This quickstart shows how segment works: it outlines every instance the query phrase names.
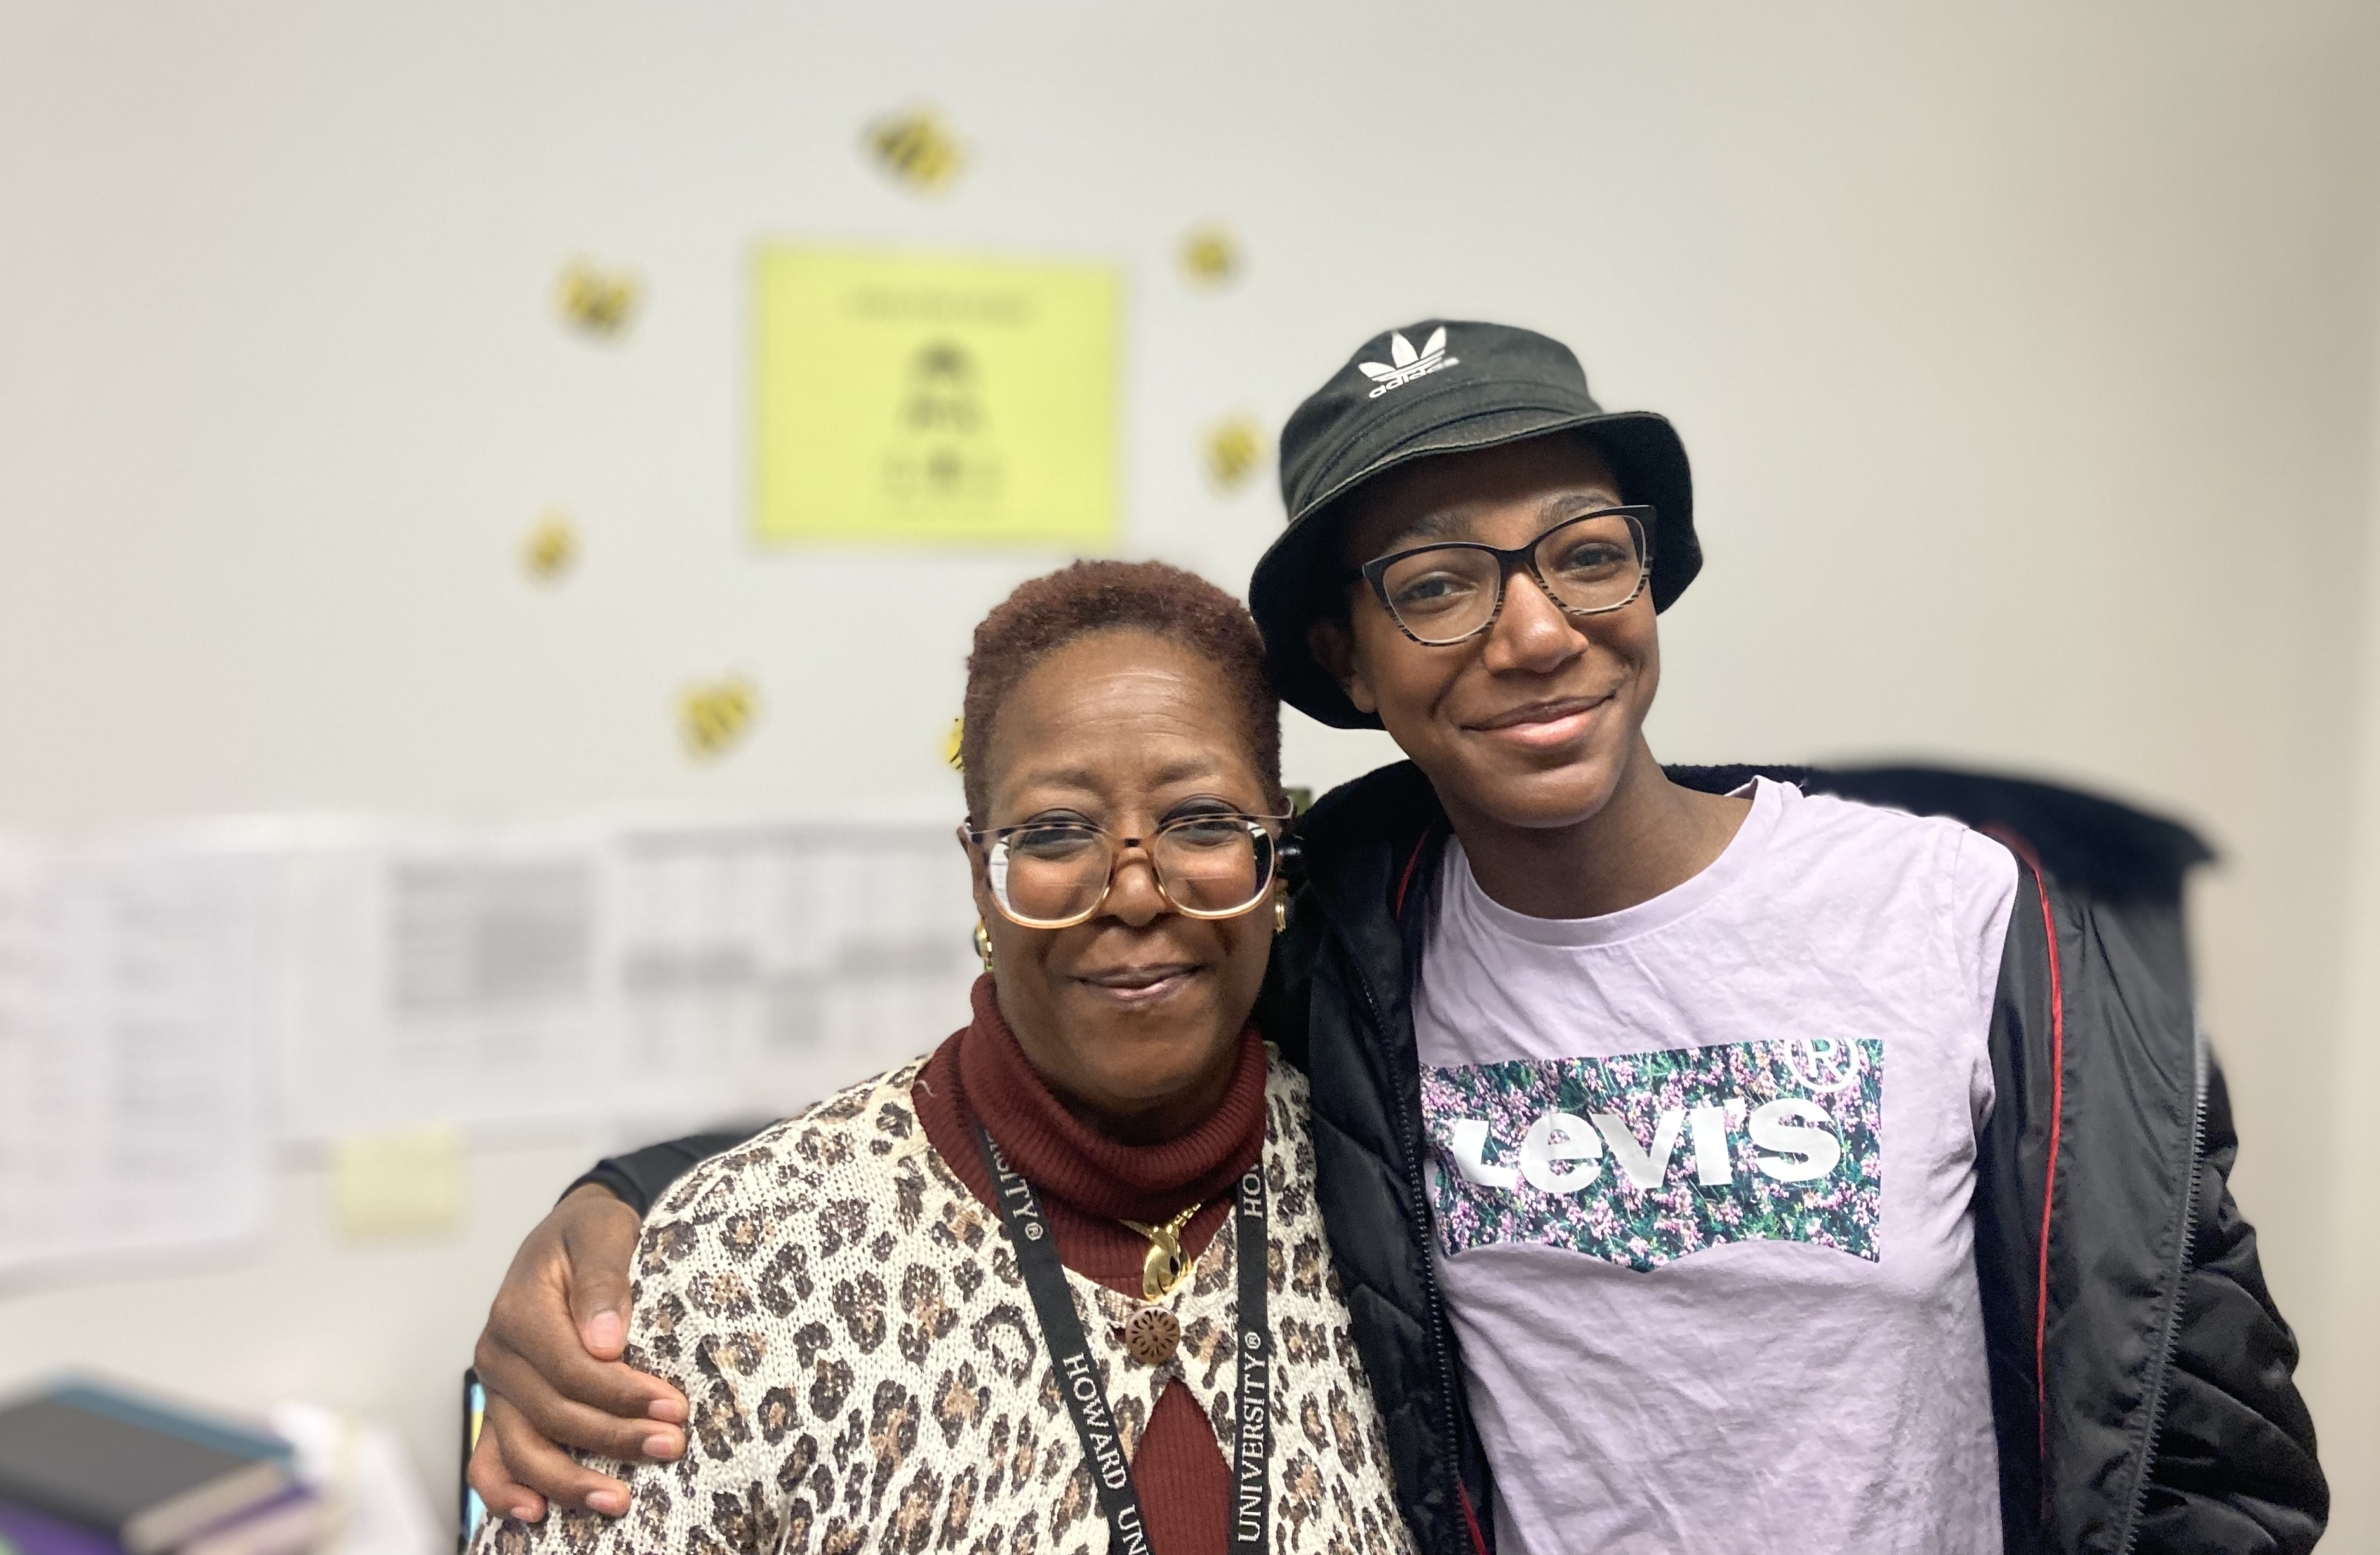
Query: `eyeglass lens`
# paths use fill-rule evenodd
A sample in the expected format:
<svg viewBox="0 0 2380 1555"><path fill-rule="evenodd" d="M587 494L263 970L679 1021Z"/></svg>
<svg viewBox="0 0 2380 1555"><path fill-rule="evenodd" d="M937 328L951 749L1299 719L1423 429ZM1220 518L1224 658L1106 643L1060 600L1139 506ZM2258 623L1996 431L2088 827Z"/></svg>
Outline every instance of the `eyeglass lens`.
<svg viewBox="0 0 2380 1555"><path fill-rule="evenodd" d="M1097 828L1077 821L1020 827L997 840L990 851L987 870L995 897L1012 918L1028 924L1059 924L1082 919L1094 911L1106 894L1119 852L1118 842ZM1177 910L1194 916L1227 917L1250 908L1271 884L1274 845L1269 832L1242 816L1190 816L1163 826L1145 843L1164 895Z"/></svg>
<svg viewBox="0 0 2380 1555"><path fill-rule="evenodd" d="M1404 629L1425 644L1458 642L1478 631L1496 614L1505 584L1502 562L1495 553L1481 546L1457 544L1420 549L1397 559L1380 577L1387 605ZM1532 553L1537 572L1558 604L1581 613L1611 609L1628 601L1639 588L1643 565L1643 536L1633 515L1610 513L1585 516L1547 531L1537 542Z"/></svg>

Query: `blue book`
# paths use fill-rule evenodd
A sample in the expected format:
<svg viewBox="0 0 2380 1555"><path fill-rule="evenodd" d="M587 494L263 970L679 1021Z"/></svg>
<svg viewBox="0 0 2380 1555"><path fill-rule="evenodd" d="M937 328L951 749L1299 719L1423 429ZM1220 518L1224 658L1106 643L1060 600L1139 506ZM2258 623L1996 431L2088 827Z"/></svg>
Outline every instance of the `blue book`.
<svg viewBox="0 0 2380 1555"><path fill-rule="evenodd" d="M214 1418L87 1379L68 1379L46 1389L46 1397L135 1426L145 1427L244 1456L294 1461L294 1449L287 1441L263 1429Z"/></svg>

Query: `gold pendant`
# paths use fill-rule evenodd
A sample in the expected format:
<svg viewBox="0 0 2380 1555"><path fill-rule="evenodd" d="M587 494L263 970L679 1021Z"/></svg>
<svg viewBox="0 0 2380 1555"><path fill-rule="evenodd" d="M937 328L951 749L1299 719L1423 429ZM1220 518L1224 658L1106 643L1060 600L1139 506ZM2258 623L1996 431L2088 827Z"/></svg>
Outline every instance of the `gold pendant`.
<svg viewBox="0 0 2380 1555"><path fill-rule="evenodd" d="M1194 1204L1163 1226L1152 1226L1128 1220L1120 1222L1150 1240L1151 1246L1144 1259L1143 1284L1144 1299L1153 1301L1164 1297L1179 1285L1192 1269L1180 1245L1179 1236L1202 1206Z"/></svg>
<svg viewBox="0 0 2380 1555"><path fill-rule="evenodd" d="M1145 1257L1143 1278L1144 1298L1151 1300L1159 1299L1170 1292L1187 1272L1187 1265L1177 1239L1166 1230L1160 1229L1152 1235L1152 1244Z"/></svg>

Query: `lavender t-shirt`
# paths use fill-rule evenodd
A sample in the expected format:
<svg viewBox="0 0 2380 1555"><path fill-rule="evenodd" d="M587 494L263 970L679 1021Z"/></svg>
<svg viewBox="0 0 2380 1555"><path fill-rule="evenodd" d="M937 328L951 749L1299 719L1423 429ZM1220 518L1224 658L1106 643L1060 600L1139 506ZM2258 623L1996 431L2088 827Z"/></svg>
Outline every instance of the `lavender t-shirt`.
<svg viewBox="0 0 2380 1555"><path fill-rule="evenodd" d="M1500 1547L1529 1555L1858 1552L1995 1555L2001 1548L1997 1471L1970 1216L1977 1133L1992 1104L1987 1028L2018 873L2007 849L1965 828L1760 782L1740 830L1717 861L1678 888L1625 911L1585 920L1530 919L1486 898L1458 845L1450 847L1417 991L1416 1014L1439 1276L1461 1345L1469 1396L1496 1477Z"/></svg>

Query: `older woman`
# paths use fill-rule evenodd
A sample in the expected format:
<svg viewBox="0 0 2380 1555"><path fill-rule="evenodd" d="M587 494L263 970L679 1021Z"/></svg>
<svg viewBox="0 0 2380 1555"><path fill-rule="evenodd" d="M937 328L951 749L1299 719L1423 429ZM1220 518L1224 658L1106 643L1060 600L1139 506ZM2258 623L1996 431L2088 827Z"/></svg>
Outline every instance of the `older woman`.
<svg viewBox="0 0 2380 1555"><path fill-rule="evenodd" d="M1025 584L980 625L969 665L963 752L981 956L972 1022L929 1056L847 1090L687 1173L653 1209L642 1231L626 1359L680 1389L692 1410L680 1461L624 1467L628 1514L492 1523L476 1548L489 1552L875 1550L1204 1551L1407 1548L1377 1411L1354 1351L1315 1206L1305 1081L1272 1057L1249 1023L1280 917L1274 846L1284 817L1276 706L1262 688L1262 645L1244 609L1207 583L1164 565L1092 562Z"/></svg>

